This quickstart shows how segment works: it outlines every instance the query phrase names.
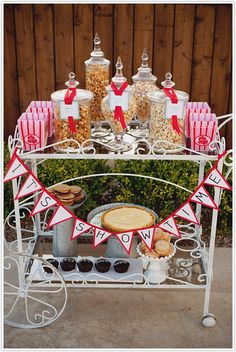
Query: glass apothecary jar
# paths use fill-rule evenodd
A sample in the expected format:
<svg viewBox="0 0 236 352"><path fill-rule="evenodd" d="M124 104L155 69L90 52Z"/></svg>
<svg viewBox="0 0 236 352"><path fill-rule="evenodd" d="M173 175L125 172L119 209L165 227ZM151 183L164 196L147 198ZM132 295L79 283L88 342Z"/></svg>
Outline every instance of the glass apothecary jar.
<svg viewBox="0 0 236 352"><path fill-rule="evenodd" d="M150 132L149 136L150 142L156 146L156 149L165 149L170 152L177 152L183 149L185 145L185 127L186 107L189 100L189 95L185 92L172 89L175 83L171 81L172 75L168 72L165 76L165 81L161 83L163 87L163 89L157 92L152 92L146 93L151 104L150 117ZM170 142L166 144L164 141Z"/></svg>
<svg viewBox="0 0 236 352"><path fill-rule="evenodd" d="M71 72L69 75L69 80L65 83L68 88L66 89L56 91L51 94L51 99L54 103L55 127L55 142L63 142L64 140L71 139L77 141L80 145L87 140L91 138L91 128L90 105L93 97L93 93L87 90L77 89L79 82L75 80L75 74ZM79 145L73 141L67 141L54 146L59 152L69 148L78 149Z"/></svg>
<svg viewBox="0 0 236 352"><path fill-rule="evenodd" d="M144 138L148 137L148 130L147 126L150 119L150 101L147 96L147 93L150 92L160 91L156 84L157 78L156 76L152 74L152 69L149 67L148 62L149 57L147 53L146 49L144 49L141 58L142 60L141 65L138 69L138 73L132 77L134 85L134 96L136 101L137 107L137 118L140 124L140 128L131 133L136 135L135 136L140 138Z"/></svg>
<svg viewBox="0 0 236 352"><path fill-rule="evenodd" d="M111 127L114 134L114 140L108 143L108 147L112 150L127 151L133 147L131 145L123 140L123 136L127 127L136 114L136 104L134 95L132 87L128 85L127 80L123 75L123 65L120 57L118 57L116 65L116 75L112 78L111 83L107 88L107 96L102 100L101 107L102 112L105 120L107 120Z"/></svg>
<svg viewBox="0 0 236 352"><path fill-rule="evenodd" d="M107 136L108 131L102 128L102 121L104 121L103 115L101 111L101 101L107 95L106 88L109 84L109 71L110 61L104 58L104 54L100 46L101 40L96 32L94 39L94 49L91 53L89 59L85 61L85 69L86 85L86 89L90 90L94 94L93 99L91 103L91 120L94 124L93 137L97 138Z"/></svg>

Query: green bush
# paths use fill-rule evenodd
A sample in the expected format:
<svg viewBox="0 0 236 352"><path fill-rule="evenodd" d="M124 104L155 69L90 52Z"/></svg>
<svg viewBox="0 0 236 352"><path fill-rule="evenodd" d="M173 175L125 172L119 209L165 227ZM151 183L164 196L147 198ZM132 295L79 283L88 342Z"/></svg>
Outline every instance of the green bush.
<svg viewBox="0 0 236 352"><path fill-rule="evenodd" d="M146 206L156 211L162 219L169 215L183 203L188 199L189 193L172 185L150 179L122 176L106 176L73 181L71 184L76 184L82 187L87 193L88 197L82 208L78 211L77 215L85 219L88 212L100 205L113 202L121 202L134 203ZM197 185L198 175L198 165L192 162L186 161L116 161L113 168L104 160L68 160L47 160L40 165L38 175L41 182L47 187L59 182L80 176L85 175L113 172L145 175L155 177L176 183L193 191ZM220 208L218 225L220 229L224 230L224 234L231 232L232 210L232 192L224 191ZM4 186L5 194L5 217L13 207L11 184L10 182ZM211 211L208 207L203 207L202 223L207 232L209 232L211 219ZM9 160L9 155L5 149L5 167ZM208 187L208 191L213 195L213 187ZM229 182L232 182L231 177Z"/></svg>

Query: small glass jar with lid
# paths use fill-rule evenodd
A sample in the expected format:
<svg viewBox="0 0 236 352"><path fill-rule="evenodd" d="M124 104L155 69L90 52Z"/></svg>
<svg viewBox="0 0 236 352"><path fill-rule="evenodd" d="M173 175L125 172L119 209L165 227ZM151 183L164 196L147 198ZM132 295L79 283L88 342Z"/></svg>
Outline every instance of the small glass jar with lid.
<svg viewBox="0 0 236 352"><path fill-rule="evenodd" d="M171 152L176 152L182 150L185 145L185 127L186 107L189 100L189 95L185 92L172 89L175 83L171 81L172 75L168 72L165 76L166 80L162 82L163 89L158 92L151 92L147 94L151 104L150 119L150 131L149 138L151 143L156 145L156 149L165 149ZM166 141L170 143L165 143Z"/></svg>
<svg viewBox="0 0 236 352"><path fill-rule="evenodd" d="M101 40L96 32L94 39L94 50L90 53L91 57L87 60L85 62L86 89L90 90L94 95L91 105L91 120L94 124L94 129L91 135L96 138L103 137L108 134L108 130L103 128L102 127L102 121L104 121L103 115L101 111L101 103L102 99L106 96L106 88L109 84L109 71L110 61L105 58L100 46Z"/></svg>
<svg viewBox="0 0 236 352"><path fill-rule="evenodd" d="M114 140L107 144L110 150L128 151L133 147L128 143L123 140L123 136L127 127L134 117L136 113L136 104L134 96L132 87L128 85L126 77L124 77L123 72L123 65L120 57L118 57L116 65L116 72L115 76L111 79L111 84L106 88L108 93L106 97L102 101L101 107L104 119L108 121L111 127L114 134Z"/></svg>
<svg viewBox="0 0 236 352"><path fill-rule="evenodd" d="M137 108L137 118L140 123L140 129L134 131L132 134L135 134L136 137L143 138L148 137L148 131L147 126L150 119L150 102L147 96L147 93L150 92L160 91L156 84L157 78L156 76L152 74L152 69L149 67L148 62L149 57L147 53L146 49L144 49L141 57L142 61L141 65L138 69L138 73L132 77L134 85L134 95L136 100Z"/></svg>
<svg viewBox="0 0 236 352"><path fill-rule="evenodd" d="M75 88L78 86L79 82L75 80L75 75L72 71L69 75L69 80L64 84L69 88L56 91L51 94L51 99L54 103L55 129L55 142L62 142L54 147L59 151L63 151L67 149L78 149L82 143L91 138L91 129L90 106L93 97L93 93L87 90ZM68 139L72 139L75 141L63 141Z"/></svg>

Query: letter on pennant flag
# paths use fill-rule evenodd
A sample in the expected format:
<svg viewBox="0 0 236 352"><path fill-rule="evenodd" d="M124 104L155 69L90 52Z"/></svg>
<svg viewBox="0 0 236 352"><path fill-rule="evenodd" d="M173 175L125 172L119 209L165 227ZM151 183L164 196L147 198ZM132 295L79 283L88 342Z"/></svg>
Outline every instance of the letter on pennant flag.
<svg viewBox="0 0 236 352"><path fill-rule="evenodd" d="M173 216L170 216L167 218L159 224L156 226L172 234L177 237L181 238L181 234L180 233L177 225L175 220Z"/></svg>
<svg viewBox="0 0 236 352"><path fill-rule="evenodd" d="M128 254L130 253L134 232L133 231L131 232L120 233L116 234L116 235L118 239Z"/></svg>
<svg viewBox="0 0 236 352"><path fill-rule="evenodd" d="M62 222L70 219L74 217L74 215L63 206L60 205L55 211L52 216L52 217L49 222L47 227L49 228L50 227L54 225L58 224Z"/></svg>
<svg viewBox="0 0 236 352"><path fill-rule="evenodd" d="M18 199L25 196L40 190L43 188L42 186L36 178L31 174L29 175L28 175L26 179L20 189L15 199Z"/></svg>
<svg viewBox="0 0 236 352"><path fill-rule="evenodd" d="M217 206L211 196L203 186L200 186L192 195L189 199L189 201L190 201L204 205L208 207L217 209Z"/></svg>
<svg viewBox="0 0 236 352"><path fill-rule="evenodd" d="M232 188L230 185L219 171L215 168L212 169L212 170L206 178L205 177L204 184L221 188L229 190L232 190Z"/></svg>
<svg viewBox="0 0 236 352"><path fill-rule="evenodd" d="M94 232L94 237L93 246L95 247L107 239L112 235L112 233L99 228L95 227Z"/></svg>
<svg viewBox="0 0 236 352"><path fill-rule="evenodd" d="M175 213L175 215L184 219L190 222L192 222L196 224L199 224L199 222L192 208L192 207L189 202L187 202L181 206Z"/></svg>
<svg viewBox="0 0 236 352"><path fill-rule="evenodd" d="M140 230L137 230L138 233L144 242L150 250L152 249L152 245L154 233L155 228L153 227L149 228Z"/></svg>
<svg viewBox="0 0 236 352"><path fill-rule="evenodd" d="M72 240L76 238L80 235L87 231L88 230L93 226L79 219L76 219L74 223L74 225L72 233L70 240Z"/></svg>
<svg viewBox="0 0 236 352"><path fill-rule="evenodd" d="M44 211L54 205L57 204L57 200L52 196L51 196L49 192L45 190L45 191L42 192L30 215L32 216L42 211Z"/></svg>
<svg viewBox="0 0 236 352"><path fill-rule="evenodd" d="M6 174L4 178L4 182L8 182L9 181L26 173L28 173L28 169L16 154L14 153L10 162L8 166Z"/></svg>

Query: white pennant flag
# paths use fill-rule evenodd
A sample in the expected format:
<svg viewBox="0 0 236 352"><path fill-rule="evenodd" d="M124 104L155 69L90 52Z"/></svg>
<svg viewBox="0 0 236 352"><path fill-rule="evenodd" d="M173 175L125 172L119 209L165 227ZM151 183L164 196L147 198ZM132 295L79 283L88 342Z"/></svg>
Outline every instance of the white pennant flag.
<svg viewBox="0 0 236 352"><path fill-rule="evenodd" d="M99 228L95 227L94 234L93 246L95 247L107 239L112 235L112 233Z"/></svg>
<svg viewBox="0 0 236 352"><path fill-rule="evenodd" d="M57 200L52 196L51 197L50 193L45 190L45 191L42 192L37 202L32 210L30 215L32 216L42 211L44 211L50 207L56 204L57 204Z"/></svg>
<svg viewBox="0 0 236 352"><path fill-rule="evenodd" d="M70 219L74 217L74 215L64 207L60 205L55 211L52 216L48 224L48 228L54 225L58 224L62 222Z"/></svg>
<svg viewBox="0 0 236 352"><path fill-rule="evenodd" d="M158 227L164 230L165 230L173 235L181 238L181 234L180 233L177 225L173 216L170 216L167 218L159 224L156 226Z"/></svg>
<svg viewBox="0 0 236 352"><path fill-rule="evenodd" d="M133 231L131 232L120 233L116 234L116 235L118 239L128 254L130 253L134 232Z"/></svg>
<svg viewBox="0 0 236 352"><path fill-rule="evenodd" d="M15 198L16 199L18 199L25 196L40 190L43 188L41 184L39 182L32 174L28 175Z"/></svg>
<svg viewBox="0 0 236 352"><path fill-rule="evenodd" d="M230 185L219 171L215 168L214 168L206 178L205 177L204 184L205 184L221 188L229 190L232 190L232 188Z"/></svg>
<svg viewBox="0 0 236 352"><path fill-rule="evenodd" d="M194 201L192 202L198 203L204 205L208 207L217 209L217 207L214 201L211 196L203 186L200 186L192 195L189 199L189 201Z"/></svg>
<svg viewBox="0 0 236 352"><path fill-rule="evenodd" d="M144 242L150 250L152 249L152 245L154 233L155 228L153 227L144 229L140 230L137 230L138 233Z"/></svg>
<svg viewBox="0 0 236 352"><path fill-rule="evenodd" d="M70 240L72 240L76 238L80 235L87 231L88 230L93 226L79 219L76 219L74 223L74 225L71 236Z"/></svg>
<svg viewBox="0 0 236 352"><path fill-rule="evenodd" d="M4 178L4 182L8 182L9 181L26 173L28 173L28 169L24 164L18 157L15 153L14 153L10 162L8 166L6 174Z"/></svg>
<svg viewBox="0 0 236 352"><path fill-rule="evenodd" d="M175 215L184 219L190 222L192 222L196 224L199 224L199 222L189 202L188 202L184 204L175 212Z"/></svg>

